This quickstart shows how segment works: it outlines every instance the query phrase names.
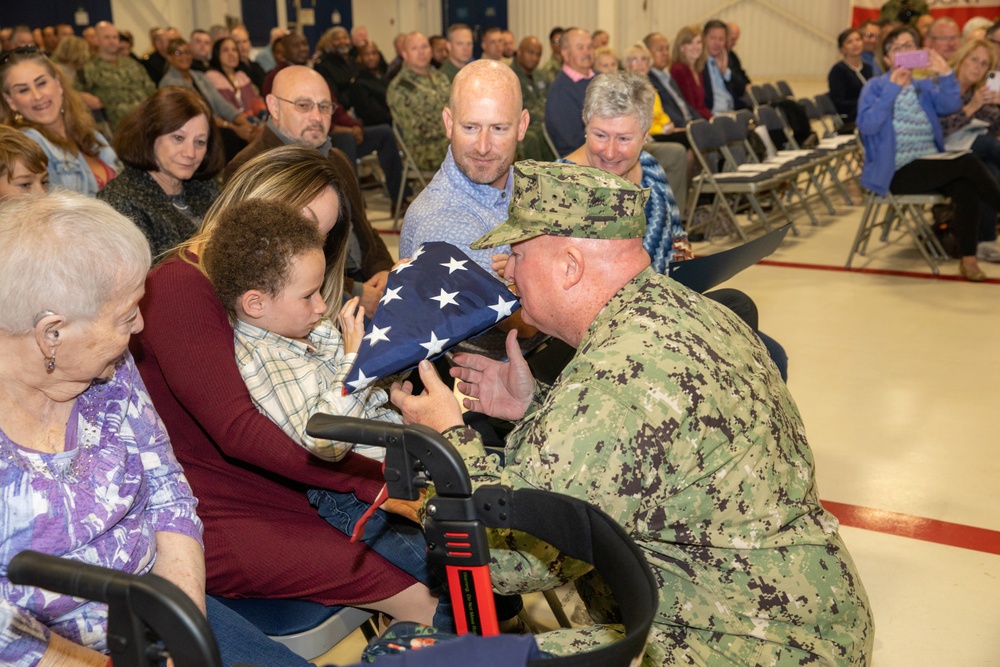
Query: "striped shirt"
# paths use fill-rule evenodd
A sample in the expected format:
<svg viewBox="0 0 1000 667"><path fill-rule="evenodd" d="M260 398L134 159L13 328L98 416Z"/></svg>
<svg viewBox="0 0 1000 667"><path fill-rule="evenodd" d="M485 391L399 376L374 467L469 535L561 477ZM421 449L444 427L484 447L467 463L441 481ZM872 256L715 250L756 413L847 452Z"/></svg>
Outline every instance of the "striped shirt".
<svg viewBox="0 0 1000 667"><path fill-rule="evenodd" d="M910 84L901 89L894 102L892 122L896 137L895 171L910 163L927 155L937 153L932 126L918 100L916 89Z"/></svg>
<svg viewBox="0 0 1000 667"><path fill-rule="evenodd" d="M310 333L308 343L284 337L238 320L234 329L236 361L251 397L260 410L296 442L318 457L326 460L337 461L350 451L378 460L384 460L385 450L381 448L314 438L306 434L306 425L310 416L316 413L355 417L400 423L401 419L397 413L386 407L387 395L382 389L370 388L346 395L343 390L343 382L357 355L344 353L341 335L329 319L323 318Z"/></svg>

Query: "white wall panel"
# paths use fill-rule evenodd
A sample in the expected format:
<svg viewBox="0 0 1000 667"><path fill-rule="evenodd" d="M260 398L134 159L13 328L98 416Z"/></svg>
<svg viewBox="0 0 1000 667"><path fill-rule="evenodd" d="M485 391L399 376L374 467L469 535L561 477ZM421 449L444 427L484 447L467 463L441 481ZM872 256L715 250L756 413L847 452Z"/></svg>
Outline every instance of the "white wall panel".
<svg viewBox="0 0 1000 667"><path fill-rule="evenodd" d="M175 26L186 39L195 27L206 28L214 24L226 24L226 16L239 17L241 13L240 0L111 0L112 20L117 27L132 32L136 40L135 47L136 53L145 53L149 47L148 31L152 27Z"/></svg>
<svg viewBox="0 0 1000 667"><path fill-rule="evenodd" d="M354 0L352 7L354 25L363 25L368 29L369 37L375 41L387 59L392 60L395 56L393 48L393 39L397 33L418 30L429 36L441 33L441 0Z"/></svg>
<svg viewBox="0 0 1000 667"><path fill-rule="evenodd" d="M613 0L558 0L509 0L508 8L509 26L518 42L525 36L533 35L539 38L543 45L542 63L549 58L548 35L551 29L556 26L567 27L573 26L592 31L599 27L599 16L602 11L599 5L613 5L618 4Z"/></svg>

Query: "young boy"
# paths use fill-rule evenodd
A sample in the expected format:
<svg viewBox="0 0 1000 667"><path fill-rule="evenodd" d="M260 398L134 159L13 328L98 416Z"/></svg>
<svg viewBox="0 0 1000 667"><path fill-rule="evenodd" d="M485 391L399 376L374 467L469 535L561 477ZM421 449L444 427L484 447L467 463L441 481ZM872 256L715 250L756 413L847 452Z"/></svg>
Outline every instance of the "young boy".
<svg viewBox="0 0 1000 667"><path fill-rule="evenodd" d="M47 170L47 157L39 145L18 130L5 126L0 126L0 200L28 194L45 194L48 190L49 176Z"/></svg>
<svg viewBox="0 0 1000 667"><path fill-rule="evenodd" d="M312 438L305 433L307 419L316 412L398 422L402 422L398 414L383 406L388 398L382 389L368 389L345 396L342 383L354 360L364 334L363 311L356 296L339 311L340 332L324 314L327 309L320 292L325 273L323 238L315 223L284 203L248 199L227 210L221 217L203 256L208 275L233 321L237 363L256 405L294 440L320 458L336 461L360 445ZM426 543L419 525L380 510L368 520L363 541L382 556L424 583L430 583L426 562ZM370 506L350 494L314 488L307 492L311 502L331 525L350 535L356 522ZM382 460L383 448L370 447L360 453Z"/></svg>
<svg viewBox="0 0 1000 667"><path fill-rule="evenodd" d="M315 224L287 205L251 199L230 209L221 218L204 255L208 275L233 321L237 363L257 406L289 436L322 460L338 461L350 450L381 461L385 449L312 438L305 432L309 416L318 412L401 423L398 413L384 407L387 395L380 388L343 395L343 381L354 360L364 334L363 313L356 298L349 301L338 314L339 330L325 315L326 305L320 293L325 274L323 239Z"/></svg>

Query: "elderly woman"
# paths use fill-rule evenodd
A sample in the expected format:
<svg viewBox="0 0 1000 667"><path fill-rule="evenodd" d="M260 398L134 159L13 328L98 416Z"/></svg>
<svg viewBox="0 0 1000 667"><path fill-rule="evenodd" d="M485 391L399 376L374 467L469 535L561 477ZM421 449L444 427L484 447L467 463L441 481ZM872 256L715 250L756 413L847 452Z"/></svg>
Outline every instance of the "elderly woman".
<svg viewBox="0 0 1000 667"><path fill-rule="evenodd" d="M120 172L122 167L118 157L105 138L96 128L90 111L59 69L40 51L30 48L6 52L0 62L0 88L3 94L0 103L0 119L3 123L20 130L40 145L47 155L51 185L93 196Z"/></svg>
<svg viewBox="0 0 1000 667"><path fill-rule="evenodd" d="M852 128L856 118L858 100L863 86L873 75L872 67L862 60L863 40L860 31L852 28L842 31L838 36L837 40L842 59L833 66L828 74L828 84L830 96L843 121Z"/></svg>
<svg viewBox="0 0 1000 667"><path fill-rule="evenodd" d="M346 218L341 220L341 185L331 162L311 148L295 145L278 148L251 159L232 176L195 237L150 273L142 306L148 326L137 339L136 354L140 371L172 437L173 445L200 502L198 510L205 523L208 592L225 597L303 598L329 605L344 604L379 609L398 619L430 623L437 603L426 587L379 557L363 543L350 543L347 536L328 525L310 505L304 489L312 487L354 493L359 500L371 504L383 481L378 463L351 452L337 464L318 459L297 444L255 407L235 361L233 331L228 315L202 267L202 248L210 242L218 217L233 203L252 197L286 202L315 220L328 239L328 257L333 257L324 293L339 296L347 232Z"/></svg>
<svg viewBox="0 0 1000 667"><path fill-rule="evenodd" d="M139 305L150 260L148 244L134 225L105 204L75 193L63 192L41 197L22 198L0 204L0 275L5 287L0 294L0 621L0 664L22 666L40 664L107 665L107 606L10 583L5 568L13 556L26 548L134 574L155 573L173 582L209 614L227 664L255 658L253 651L264 651L269 664L306 664L205 598L201 531L195 500L127 347L130 336L144 327Z"/></svg>
<svg viewBox="0 0 1000 667"><path fill-rule="evenodd" d="M701 32L698 26L684 26L678 33L673 43L671 74L685 100L705 119L711 118L712 114L705 101L705 89L701 74L704 70L706 57L703 47Z"/></svg>
<svg viewBox="0 0 1000 667"><path fill-rule="evenodd" d="M145 100L121 122L113 143L126 166L119 178L101 190L98 196L134 222L148 239L155 258L193 235L218 193L213 178L221 169L223 161L218 131L212 121L212 111L196 92L178 87L162 88Z"/></svg>
<svg viewBox="0 0 1000 667"><path fill-rule="evenodd" d="M1000 133L1000 95L986 86L987 74L996 68L996 55L994 47L985 40L973 40L966 42L952 58L950 64L954 68L963 105L961 109L940 119L946 148L952 150L970 150L980 159L995 178L1000 182L1000 142L997 138ZM976 256L980 260L1000 263L1000 250L997 246L997 211L985 205L981 209Z"/></svg>
<svg viewBox="0 0 1000 667"><path fill-rule="evenodd" d="M583 113L587 143L561 161L599 168L622 177L650 190L650 196L645 208L647 227L642 246L650 255L652 267L658 272L666 273L670 263L687 260L693 256L686 232L681 225L679 211L672 190L660 165L650 154L642 150L652 121L652 111L656 94L647 77L637 72L620 72L598 76L588 87L584 102ZM757 327L756 307L746 295L739 291L726 289L707 293L709 297L724 304L739 315L756 331ZM776 341L758 332L785 378L787 371L787 356Z"/></svg>
<svg viewBox="0 0 1000 667"><path fill-rule="evenodd" d="M954 154L945 161L937 157L945 148L939 117L957 112L961 106L958 84L954 73L941 56L932 50L928 50L929 68L936 77L916 79L910 69L893 65L898 54L917 50L919 42L916 31L905 26L893 30L883 39L882 50L887 73L869 80L860 96L856 123L865 147L861 185L879 195L890 191L895 194L941 193L951 198L956 213L952 229L957 238L960 254L960 275L973 282L985 281L986 276L977 263L977 231L982 203L1000 211L1000 187L978 158L969 153Z"/></svg>

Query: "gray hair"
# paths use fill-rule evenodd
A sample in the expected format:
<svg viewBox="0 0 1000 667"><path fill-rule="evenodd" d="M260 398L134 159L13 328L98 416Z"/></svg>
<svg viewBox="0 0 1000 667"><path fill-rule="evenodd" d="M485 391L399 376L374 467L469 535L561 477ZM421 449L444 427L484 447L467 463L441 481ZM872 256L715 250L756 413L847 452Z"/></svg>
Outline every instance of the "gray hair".
<svg viewBox="0 0 1000 667"><path fill-rule="evenodd" d="M70 320L91 320L110 302L127 294L142 282L151 262L150 244L137 226L106 203L74 192L56 191L47 195L12 198L0 204L0 315L0 329L13 334L23 334L32 330L36 316L44 311L51 311Z"/></svg>
<svg viewBox="0 0 1000 667"><path fill-rule="evenodd" d="M601 74L594 78L587 89L584 102L582 117L585 126L589 124L592 117L609 118L616 118L624 116L637 116L640 122L640 127L644 133L648 132L652 123L655 91L646 77L634 72L622 71Z"/></svg>

